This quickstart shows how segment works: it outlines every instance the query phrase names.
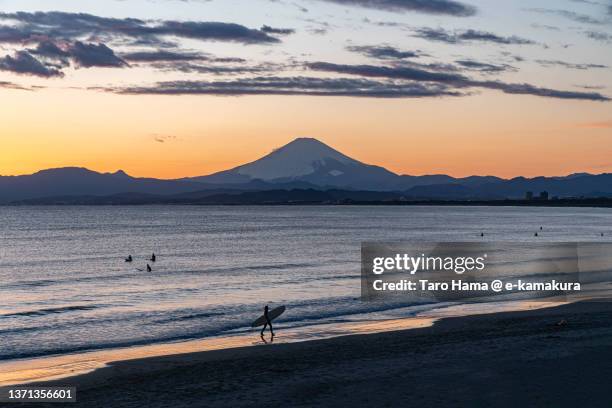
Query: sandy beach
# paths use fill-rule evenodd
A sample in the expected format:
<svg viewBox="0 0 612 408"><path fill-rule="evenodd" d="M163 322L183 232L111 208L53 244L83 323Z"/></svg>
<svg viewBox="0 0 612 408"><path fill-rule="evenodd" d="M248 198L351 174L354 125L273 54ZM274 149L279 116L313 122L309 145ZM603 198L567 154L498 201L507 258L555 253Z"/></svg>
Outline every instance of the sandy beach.
<svg viewBox="0 0 612 408"><path fill-rule="evenodd" d="M431 327L374 334L345 336L332 339L229 349L119 362L89 374L46 384L78 386L78 407L129 407L146 405L150 407L329 406L476 407L609 407L612 402L609 386L612 370L612 303L580 302L554 308L441 319Z"/></svg>

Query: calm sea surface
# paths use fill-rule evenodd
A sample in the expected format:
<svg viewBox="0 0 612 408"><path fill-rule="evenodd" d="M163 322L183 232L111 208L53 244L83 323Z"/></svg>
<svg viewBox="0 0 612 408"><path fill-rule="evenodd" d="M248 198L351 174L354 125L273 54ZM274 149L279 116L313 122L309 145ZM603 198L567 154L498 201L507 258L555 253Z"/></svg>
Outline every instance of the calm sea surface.
<svg viewBox="0 0 612 408"><path fill-rule="evenodd" d="M244 331L266 303L287 305L288 310L279 321L282 327L407 315L428 305L367 303L360 301L360 246L362 241L478 241L483 231L488 241L534 242L601 241L601 232L609 239L612 234L612 211L608 209L444 207L250 207L138 206L134 207L0 207L0 360L204 337ZM152 252L158 256L151 273L143 271ZM131 265L123 260L129 253L135 258ZM534 233L541 225L545 228L536 239Z"/></svg>

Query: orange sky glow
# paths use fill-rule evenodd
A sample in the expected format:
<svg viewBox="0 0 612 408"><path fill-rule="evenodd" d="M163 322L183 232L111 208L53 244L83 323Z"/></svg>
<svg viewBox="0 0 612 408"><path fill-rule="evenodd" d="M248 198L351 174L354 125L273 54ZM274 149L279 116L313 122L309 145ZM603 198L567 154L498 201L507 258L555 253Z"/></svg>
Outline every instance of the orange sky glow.
<svg viewBox="0 0 612 408"><path fill-rule="evenodd" d="M0 25L27 30L39 23L32 12L51 19L34 28L40 32L58 19L73 25L73 13L87 13L99 33L133 21L99 23L98 15L118 19L137 16L152 25L164 23L162 19L234 22L255 39L194 39L195 32L186 37L130 37L139 27L127 32L110 32L104 43L84 44L90 52L106 50L106 66L83 60L87 55L69 55L73 47L91 37L85 26L70 27L71 42L57 41L62 57L50 62L34 49L35 43L3 41L0 59L0 175L30 174L45 168L77 166L107 173L122 169L132 176L170 178L205 175L253 161L298 137L313 137L362 162L381 166L400 174L493 175L508 178L518 176L560 176L577 172L612 173L612 75L612 55L606 35L602 24L580 27L565 14L553 13L558 2L543 0L541 11L525 9L517 2L466 1L471 7L460 16L448 13L343 6L331 1L309 2L308 11L280 2L261 1L265 7L255 8L252 1L220 2L153 2L142 0L88 3L60 0L51 7L32 0L7 3ZM317 96L308 86L286 93L251 88L229 97L222 88L252 83L262 79L324 80L323 92L333 92L338 81L394 91L399 86L411 95L373 97L351 87L344 96ZM187 65L166 61L162 65L128 59L129 52L161 50L202 59ZM602 16L602 8L591 2L575 2L565 5L580 15ZM461 40L460 34L473 27L486 41ZM363 47L412 55L408 57L367 54ZM213 93L175 89L185 87L217 87ZM23 55L43 65L18 64ZM279 28L272 35L259 28L264 24ZM437 31L439 37L425 38L426 29ZM66 14L52 16L56 9Z"/></svg>

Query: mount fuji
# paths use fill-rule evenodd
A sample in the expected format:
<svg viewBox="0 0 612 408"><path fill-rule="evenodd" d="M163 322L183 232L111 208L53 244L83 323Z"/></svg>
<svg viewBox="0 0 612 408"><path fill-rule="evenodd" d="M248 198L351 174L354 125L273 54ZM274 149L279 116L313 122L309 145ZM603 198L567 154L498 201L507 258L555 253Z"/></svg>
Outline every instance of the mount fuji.
<svg viewBox="0 0 612 408"><path fill-rule="evenodd" d="M263 157L253 162L207 176L192 178L186 180L218 184L229 184L248 183L258 179L270 183L278 183L303 182L323 187L382 190L394 189L401 180L400 176L379 166L365 164L349 157L314 138L298 138Z"/></svg>

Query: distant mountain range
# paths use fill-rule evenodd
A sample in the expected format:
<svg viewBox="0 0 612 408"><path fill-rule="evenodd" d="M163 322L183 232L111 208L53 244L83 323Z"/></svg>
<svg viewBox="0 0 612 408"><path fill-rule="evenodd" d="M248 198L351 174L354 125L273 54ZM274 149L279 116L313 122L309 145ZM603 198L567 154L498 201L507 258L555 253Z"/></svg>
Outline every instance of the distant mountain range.
<svg viewBox="0 0 612 408"><path fill-rule="evenodd" d="M205 176L172 180L132 177L121 171L114 173L100 173L82 168L64 168L44 170L31 175L17 176L0 176L0 203L81 203L138 202L216 202L209 197L218 197L217 202L267 202L273 195L277 203L284 193L291 202L299 201L300 191L309 192L302 195L310 201L318 196L321 201L369 198L376 201L388 199L417 200L487 200L520 199L529 191L537 195L544 190L552 197L612 197L612 174L575 174L564 177L547 177L503 179L491 176L476 176L457 178L445 175L428 175L420 176L398 175L382 167L362 163L345 155L315 139L299 138L256 161L228 170ZM245 200L226 199L238 195L251 198Z"/></svg>

